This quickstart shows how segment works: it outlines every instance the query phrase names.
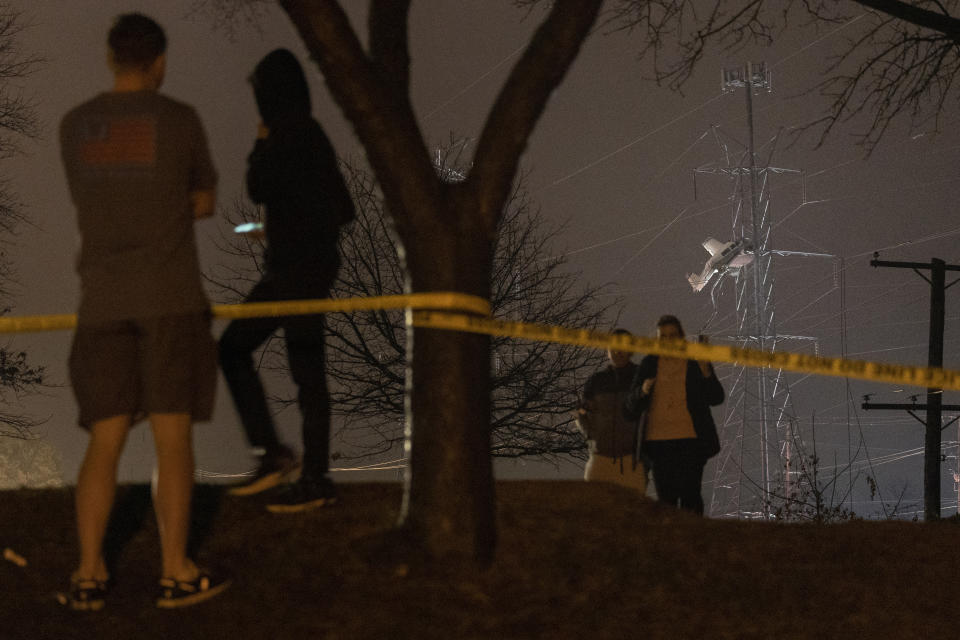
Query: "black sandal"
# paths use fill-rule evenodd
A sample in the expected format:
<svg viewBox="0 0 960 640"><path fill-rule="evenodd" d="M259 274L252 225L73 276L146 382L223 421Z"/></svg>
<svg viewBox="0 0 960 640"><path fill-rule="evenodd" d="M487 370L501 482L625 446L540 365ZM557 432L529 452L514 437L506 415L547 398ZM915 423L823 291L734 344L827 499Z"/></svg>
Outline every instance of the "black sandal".
<svg viewBox="0 0 960 640"><path fill-rule="evenodd" d="M190 581L180 581L167 577L160 579L159 584L159 594L155 604L159 608L168 609L179 608L198 604L218 595L227 589L232 583L230 579L222 575L212 574L209 570L200 569L196 578Z"/></svg>
<svg viewBox="0 0 960 640"><path fill-rule="evenodd" d="M71 578L70 591L66 594L61 593L57 594L57 600L63 605L74 611L99 611L104 607L109 580L87 579L75 579Z"/></svg>

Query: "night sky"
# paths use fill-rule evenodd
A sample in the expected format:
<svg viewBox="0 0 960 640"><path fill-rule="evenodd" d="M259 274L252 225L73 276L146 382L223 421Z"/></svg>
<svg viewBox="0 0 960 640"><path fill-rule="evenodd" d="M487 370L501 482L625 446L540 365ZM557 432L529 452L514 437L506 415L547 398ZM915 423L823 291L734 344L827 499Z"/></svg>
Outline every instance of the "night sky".
<svg viewBox="0 0 960 640"><path fill-rule="evenodd" d="M845 258L847 351L853 358L915 364L926 363L929 285L912 271L872 269L867 263L875 250L888 260L960 262L960 222L955 214L958 150L956 101L949 101L938 128L897 123L869 158L853 137L865 122L846 123L818 150L811 136L788 147L785 134L823 111L825 101L807 90L821 77L826 59L871 18L867 16L844 29L795 27L778 36L774 47L708 55L679 95L643 79L649 68L636 58L639 36L599 29L585 45L569 75L553 97L524 157L532 198L549 220L567 225L554 249L590 284L607 284L626 301L619 325L647 335L660 315L673 312L695 333L714 313L708 293L693 293L684 276L701 269L708 255L699 244L709 235L725 242L731 238L731 183L716 177L698 175L695 195L693 170L721 160L720 139L736 153L747 138L744 90L722 94L720 69L763 60L772 68L773 92L754 97L757 155L771 166L804 171L805 202L798 173L772 180L773 248L824 253ZM203 120L220 177L219 202L226 206L242 194L242 172L258 120L246 78L260 56L281 45L308 59L286 17L276 9L257 23L220 28L190 0L144 3L42 0L10 3L24 11L23 49L48 60L23 86L34 99L44 126L42 139L24 144L25 154L3 165L35 226L23 228L13 247L20 285L14 304L16 315L74 312L78 288L72 260L79 242L57 149L56 126L66 110L111 85L105 62L105 35L114 14L137 9L154 16L167 30L169 41L166 93L194 105ZM429 144L478 135L487 109L542 13L517 10L508 1L420 0L411 13L412 99ZM818 337L821 354L840 355L840 302L835 259L779 258L776 268L777 331ZM40 430L62 454L64 478L73 483L85 442L65 376L69 333L19 335L12 343L49 368L54 387L24 403L24 410L49 419ZM850 411L858 442L861 430L882 487L916 501L922 492L922 457L910 451L922 446L922 427L906 414ZM795 413L805 426L815 421L822 459L847 456L847 389L843 381L791 376ZM223 386L214 422L196 428L197 466L209 472L238 473L250 467L244 442ZM361 157L361 148L311 66L315 113L340 155ZM146 479L152 466L149 431L141 426L133 433L120 471L123 479ZM945 366L956 369L960 331L954 290L948 290ZM875 392L874 401L903 402L915 391L852 381L849 390L858 408L862 394ZM198 224L202 262L208 267L221 260L212 243L227 225L210 220ZM944 505L957 503L949 471L956 468L956 428L944 432ZM730 333L733 306L727 293L706 333ZM297 417L291 409L280 416L281 430L297 443ZM572 464L558 473L571 478L581 472ZM530 469L508 465L505 475ZM362 27L362 14L350 15Z"/></svg>

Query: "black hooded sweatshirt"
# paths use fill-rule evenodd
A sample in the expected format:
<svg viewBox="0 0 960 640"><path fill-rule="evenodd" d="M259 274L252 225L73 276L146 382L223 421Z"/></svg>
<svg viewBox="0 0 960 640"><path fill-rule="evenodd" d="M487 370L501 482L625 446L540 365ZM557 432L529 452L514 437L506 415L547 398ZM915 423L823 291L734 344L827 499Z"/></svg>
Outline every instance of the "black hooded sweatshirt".
<svg viewBox="0 0 960 640"><path fill-rule="evenodd" d="M246 181L250 199L266 207L265 228L267 246L265 261L267 275L292 283L331 282L339 265L337 246L339 227L353 220L355 215L353 202L337 163L335 152L319 124L312 118L309 91L302 68L292 53L284 49L277 49L269 54L258 64L250 78L260 115L270 134L264 139L258 139L248 158Z"/></svg>

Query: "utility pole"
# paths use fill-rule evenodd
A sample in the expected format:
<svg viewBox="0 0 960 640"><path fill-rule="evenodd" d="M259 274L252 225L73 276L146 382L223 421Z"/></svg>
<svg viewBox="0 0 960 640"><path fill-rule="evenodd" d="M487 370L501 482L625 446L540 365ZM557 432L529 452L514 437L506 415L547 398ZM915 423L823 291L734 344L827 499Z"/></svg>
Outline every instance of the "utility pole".
<svg viewBox="0 0 960 640"><path fill-rule="evenodd" d="M944 408L942 401L942 388L928 388L926 405L863 403L863 409L897 409L906 410L916 418L912 411L921 408L926 411L925 430L924 478L924 505L925 521L940 519L941 503L940 470L941 450L942 412ZM945 261L935 258L928 263L881 261L878 253L874 253L874 258L869 264L874 267L908 268L913 270L931 285L931 299L928 356L928 366L932 368L942 368L945 315L945 291L959 280L945 284L946 271L960 271L960 265L946 265ZM930 278L923 274L920 270L930 270ZM960 409L959 405L948 405L947 409Z"/></svg>

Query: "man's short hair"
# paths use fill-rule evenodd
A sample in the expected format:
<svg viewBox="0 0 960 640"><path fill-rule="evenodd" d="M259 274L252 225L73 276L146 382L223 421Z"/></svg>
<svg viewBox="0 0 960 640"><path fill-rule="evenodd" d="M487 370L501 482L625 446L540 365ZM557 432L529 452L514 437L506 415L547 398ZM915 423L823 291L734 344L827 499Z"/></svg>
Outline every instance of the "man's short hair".
<svg viewBox="0 0 960 640"><path fill-rule="evenodd" d="M611 333L615 335L628 335L632 336L632 334L629 330L622 328L615 328Z"/></svg>
<svg viewBox="0 0 960 640"><path fill-rule="evenodd" d="M154 20L140 13L129 13L118 16L109 32L108 43L113 56L114 63L120 68L134 68L145 69L165 52L167 43L164 31Z"/></svg>

